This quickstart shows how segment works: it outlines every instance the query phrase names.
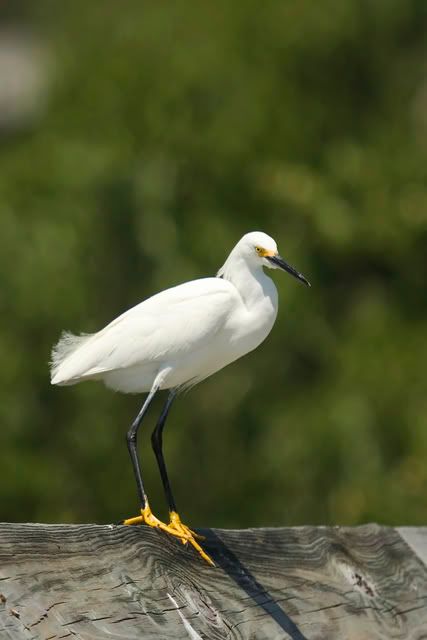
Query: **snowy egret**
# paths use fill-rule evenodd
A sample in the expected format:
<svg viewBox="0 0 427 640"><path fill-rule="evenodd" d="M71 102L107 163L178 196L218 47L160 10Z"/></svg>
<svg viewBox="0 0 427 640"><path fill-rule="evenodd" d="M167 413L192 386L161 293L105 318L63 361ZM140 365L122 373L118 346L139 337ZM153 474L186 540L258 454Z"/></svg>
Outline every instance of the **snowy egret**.
<svg viewBox="0 0 427 640"><path fill-rule="evenodd" d="M162 530L193 546L205 560L213 564L196 539L198 536L181 521L171 489L162 450L162 435L165 422L174 399L180 391L196 384L257 347L268 335L276 319L278 307L278 294L273 281L264 273L263 268L282 269L309 286L307 279L281 258L274 240L263 232L252 232L243 236L233 249L216 276L194 280L160 292L125 312L97 333L78 335L64 332L52 351L51 382L55 385L71 385L86 380L102 380L107 387L126 393L149 393L127 434L127 443L135 475L140 505L140 515L122 522L128 525L143 523ZM137 432L157 391L168 389L169 395L152 435L152 445L157 461L169 509L170 521L167 525L152 514L143 482L137 451Z"/></svg>

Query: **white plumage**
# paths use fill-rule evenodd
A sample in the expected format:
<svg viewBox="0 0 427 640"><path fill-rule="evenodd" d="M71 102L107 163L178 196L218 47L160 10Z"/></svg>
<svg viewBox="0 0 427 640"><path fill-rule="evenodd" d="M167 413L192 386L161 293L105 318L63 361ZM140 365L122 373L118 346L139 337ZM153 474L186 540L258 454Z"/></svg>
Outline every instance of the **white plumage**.
<svg viewBox="0 0 427 640"><path fill-rule="evenodd" d="M273 239L260 231L245 235L235 247L216 277L194 280L158 293L125 312L96 334L76 336L65 332L52 352L52 384L67 385L90 379L103 380L108 387L127 393L149 392L157 378L161 389L180 387L197 383L258 346L270 332L277 314L277 291L273 281L263 272L263 266L274 268L285 265L279 263L276 244Z"/></svg>
<svg viewBox="0 0 427 640"><path fill-rule="evenodd" d="M276 320L278 303L276 286L263 271L263 267L284 269L306 284L307 280L280 257L273 239L261 232L245 234L233 249L217 276L188 282L159 293L130 309L95 334L77 336L65 332L52 352L52 385L71 385L88 379L103 380L108 387L127 393L150 392L127 434L127 443L135 475L140 503L140 515L122 521L125 525L147 524L178 538L184 544L191 544L206 561L213 564L212 560L201 547L192 530L182 523L177 511L168 476L162 450L162 433L171 404L181 388L194 385L255 348L266 338ZM170 389L169 395L152 435L152 444L157 460L169 508L170 524L159 521L152 513L144 486L137 451L137 432L157 390Z"/></svg>

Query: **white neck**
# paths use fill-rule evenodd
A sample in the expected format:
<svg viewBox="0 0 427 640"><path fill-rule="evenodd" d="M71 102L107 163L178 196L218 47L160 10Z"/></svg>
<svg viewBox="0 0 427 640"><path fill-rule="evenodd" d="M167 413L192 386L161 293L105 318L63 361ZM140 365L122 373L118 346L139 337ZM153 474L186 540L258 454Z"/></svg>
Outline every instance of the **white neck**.
<svg viewBox="0 0 427 640"><path fill-rule="evenodd" d="M217 275L231 282L239 292L245 304L248 308L258 303L259 299L268 296L277 301L277 291L273 282L264 272L261 264L250 264L237 252L232 251L224 264L219 271Z"/></svg>

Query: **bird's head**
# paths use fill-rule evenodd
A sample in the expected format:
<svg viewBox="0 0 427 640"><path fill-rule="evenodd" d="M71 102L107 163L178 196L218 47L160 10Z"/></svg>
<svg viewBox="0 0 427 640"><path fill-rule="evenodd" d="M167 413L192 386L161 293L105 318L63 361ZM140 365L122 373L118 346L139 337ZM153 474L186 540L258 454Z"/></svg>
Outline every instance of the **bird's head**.
<svg viewBox="0 0 427 640"><path fill-rule="evenodd" d="M287 272L308 286L311 286L307 279L299 272L285 261L279 254L276 243L273 238L262 232L251 232L242 237L237 246L242 255L248 263L254 266L262 266L274 269L281 269Z"/></svg>

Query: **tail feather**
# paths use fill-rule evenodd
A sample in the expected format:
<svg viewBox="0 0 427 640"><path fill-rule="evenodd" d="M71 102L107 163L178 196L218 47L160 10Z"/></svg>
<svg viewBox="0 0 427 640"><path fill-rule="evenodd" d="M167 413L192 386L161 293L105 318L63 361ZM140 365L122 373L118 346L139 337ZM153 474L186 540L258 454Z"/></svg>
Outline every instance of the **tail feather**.
<svg viewBox="0 0 427 640"><path fill-rule="evenodd" d="M83 345L91 338L93 334L87 334L75 335L70 332L64 331L61 336L58 342L53 348L51 354L50 368L51 376L51 383L61 385L73 383L72 379L66 375L64 370L67 360Z"/></svg>

